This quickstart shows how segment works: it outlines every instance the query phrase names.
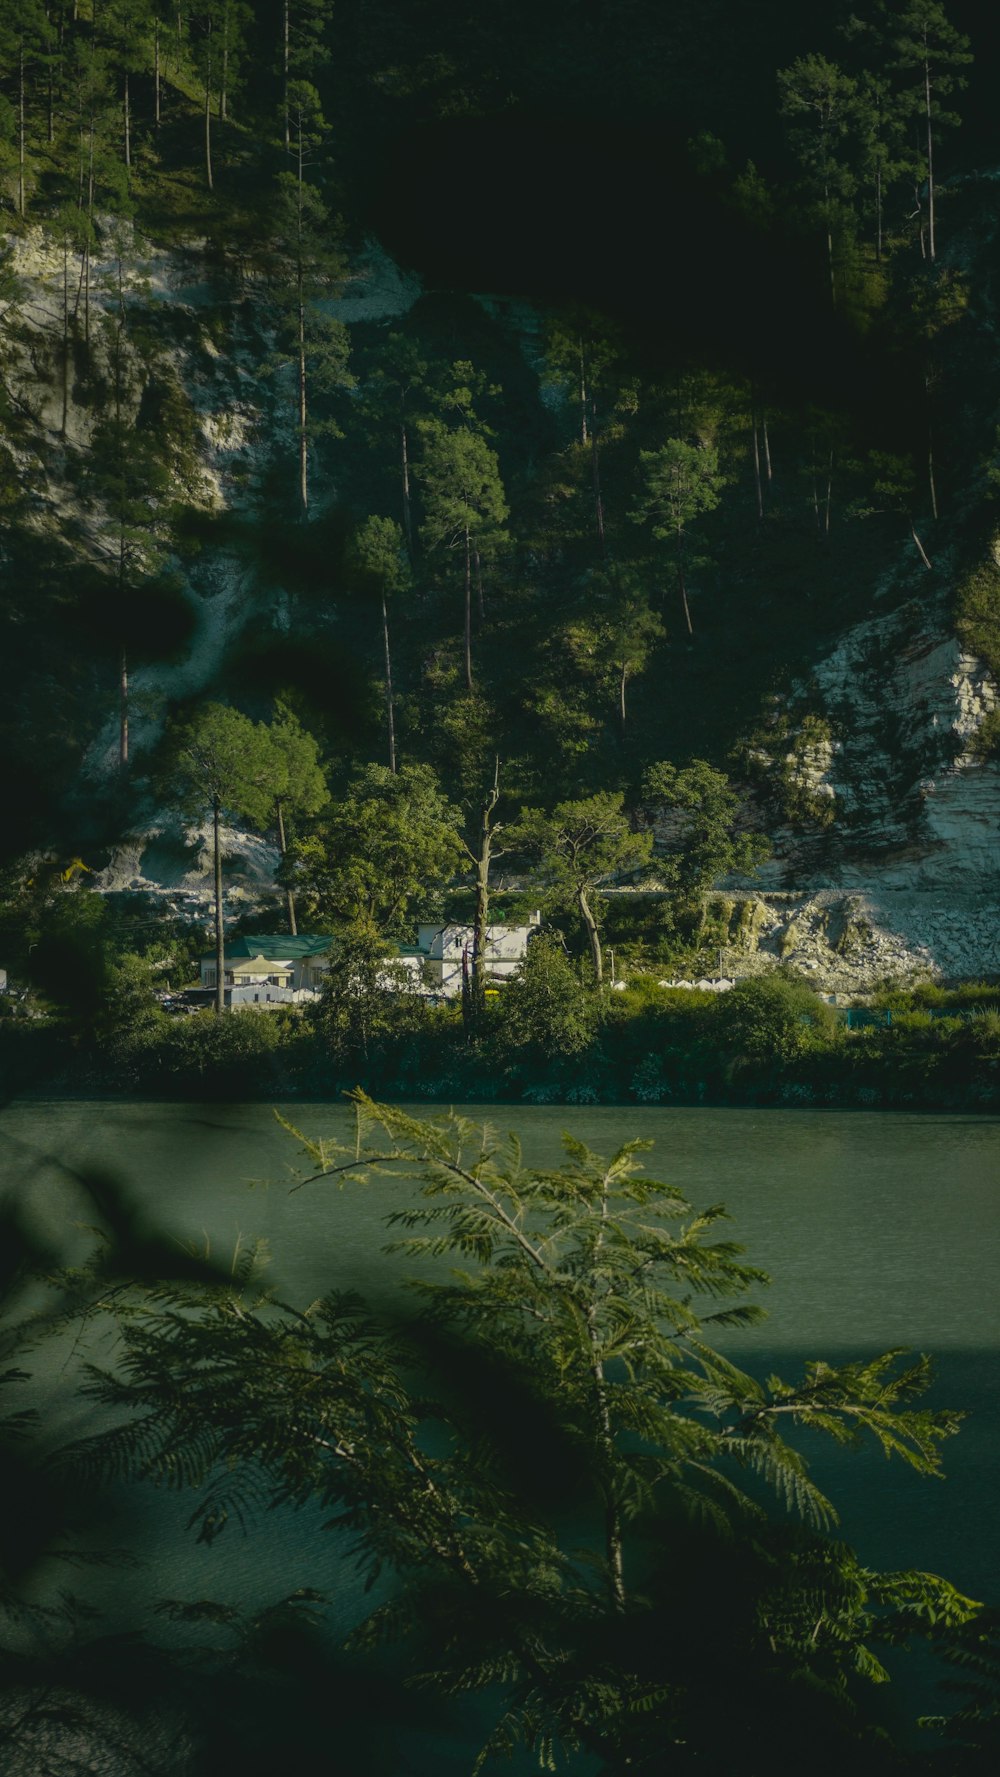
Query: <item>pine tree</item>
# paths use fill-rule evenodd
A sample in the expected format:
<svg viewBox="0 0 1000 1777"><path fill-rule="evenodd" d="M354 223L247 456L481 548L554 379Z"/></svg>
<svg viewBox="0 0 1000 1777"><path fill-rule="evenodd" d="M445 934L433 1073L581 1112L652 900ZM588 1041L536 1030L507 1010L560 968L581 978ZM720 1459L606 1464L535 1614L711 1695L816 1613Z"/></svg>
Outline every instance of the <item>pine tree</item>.
<svg viewBox="0 0 1000 1777"><path fill-rule="evenodd" d="M785 119L791 147L801 170L801 186L809 214L823 231L831 302L838 301L836 240L850 225L850 203L855 185L848 154L850 132L856 121L858 98L855 82L830 60L816 54L800 58L778 75L781 114Z"/></svg>
<svg viewBox="0 0 1000 1777"><path fill-rule="evenodd" d="M295 82L302 81L315 85L316 77L329 58L326 36L333 9L332 0L280 0L278 58L284 145L286 152L292 148L295 103L293 89Z"/></svg>
<svg viewBox="0 0 1000 1777"><path fill-rule="evenodd" d="M923 137L923 151L918 164L927 189L926 255L933 264L936 258L936 217L935 144L946 129L957 127L961 117L946 108L944 101L967 84L960 70L973 62L969 40L949 22L941 0L906 0L902 8L885 9L881 26L894 70L903 82L898 101L904 115L920 121Z"/></svg>
<svg viewBox="0 0 1000 1777"><path fill-rule="evenodd" d="M375 594L380 605L384 669L384 685L389 769L394 775L397 769L397 745L388 613L389 598L406 590L411 583L402 530L396 522L387 518L370 515L359 528L351 544L350 565L354 575L364 587Z"/></svg>
<svg viewBox="0 0 1000 1777"><path fill-rule="evenodd" d="M666 634L662 620L652 607L637 574L618 567L593 577L588 583L586 605L582 614L568 625L564 633L568 650L577 668L594 680L601 695L610 697L615 708L621 739L625 738L627 727L627 694L630 681L645 670L657 644Z"/></svg>
<svg viewBox="0 0 1000 1777"><path fill-rule="evenodd" d="M372 371L364 380L362 397L364 415L376 434L384 432L394 436L398 453L401 495L401 513L407 548L412 561L414 549L414 530L411 493L411 442L414 417L426 409L425 395L429 365L417 344L401 333L390 332L378 353Z"/></svg>
<svg viewBox="0 0 1000 1777"><path fill-rule="evenodd" d="M605 501L602 482L601 447L603 430L622 374L622 345L606 318L579 306L554 320L549 326L544 344L548 380L563 388L573 401L578 416L580 448L589 459L594 524L600 550L604 551L606 539Z"/></svg>
<svg viewBox="0 0 1000 1777"><path fill-rule="evenodd" d="M275 704L271 722L258 727L260 783L244 792L244 812L262 831L273 824L277 828L281 868L285 870L289 847L289 818L292 822L318 814L328 800L329 792L315 737L306 730L288 705L280 700ZM293 886L286 872L285 892L290 934L297 935L296 905Z"/></svg>
<svg viewBox="0 0 1000 1777"><path fill-rule="evenodd" d="M92 258L97 236L96 214L103 209L117 216L127 216L129 209L127 170L114 144L121 140L115 115L108 55L88 34L74 39L71 78L76 96L78 145L77 204L80 215L80 270L74 306L74 325L82 303L84 345L89 348L91 341L91 304Z"/></svg>
<svg viewBox="0 0 1000 1777"><path fill-rule="evenodd" d="M335 227L316 184L307 175L315 168L326 130L318 94L306 82L296 81L289 88L290 152L294 170L279 173L275 185L268 248L278 319L276 364L292 367L294 376L298 502L302 518L308 517L310 501L310 442L321 436L340 436L340 428L332 418L318 419L314 410L315 398L354 386L348 367L350 345L345 325L324 313L321 304L337 292L344 273L336 243Z"/></svg>
<svg viewBox="0 0 1000 1777"><path fill-rule="evenodd" d="M299 836L289 849L289 862L312 916L323 925L357 922L369 924L382 934L407 934L411 917L424 917L439 904L443 889L461 870L461 811L447 800L431 767L421 763L403 763L394 774L385 766L369 765L354 773L308 834Z"/></svg>
<svg viewBox="0 0 1000 1777"><path fill-rule="evenodd" d="M653 537L673 542L676 580L688 635L693 635L686 576L689 530L699 516L715 509L720 502L722 482L717 449L709 444L693 445L680 438L671 438L657 450L640 452L645 485L641 498L632 514L634 522L652 521Z"/></svg>
<svg viewBox="0 0 1000 1777"><path fill-rule="evenodd" d="M225 1012L223 880L221 826L224 814L238 816L258 807L262 794L274 805L275 791L282 782L280 763L276 763L268 732L231 707L208 703L189 720L173 723L168 731L166 759L162 774L163 791L168 803L194 819L211 816L213 839L214 923L216 976L215 987L215 1011L218 1016ZM269 773L274 775L275 789L268 795Z"/></svg>
<svg viewBox="0 0 1000 1777"><path fill-rule="evenodd" d="M173 492L168 457L170 440L165 435L138 425L140 378L137 355L129 336L125 260L126 242L119 229L116 245L113 311L101 317L100 334L108 367L108 405L95 426L84 470L84 489L99 508L98 530L112 566L121 637L119 652L119 768L126 770L130 753L129 632L132 627L130 609L142 584L162 565ZM68 243L70 232L68 221L64 236L64 317L63 412L66 408L68 363Z"/></svg>
<svg viewBox="0 0 1000 1777"><path fill-rule="evenodd" d="M18 0L18 4L8 4L0 13L0 66L3 70L10 95L15 151L17 213L22 219L27 215L28 202L29 164L28 138L34 79L41 71L54 38L47 8L38 0Z"/></svg>
<svg viewBox="0 0 1000 1777"><path fill-rule="evenodd" d="M575 905L583 925L591 957L595 987L603 986L603 957L600 933L600 892L603 887L644 870L651 856L651 835L633 831L621 792L600 792L590 797L561 803L550 812L526 812L507 836L512 849L523 849L539 858L539 880L552 898Z"/></svg>
<svg viewBox="0 0 1000 1777"><path fill-rule="evenodd" d="M499 544L509 514L496 454L479 432L464 424L452 430L439 420L427 420L420 426L423 448L419 469L425 514L423 533L429 548L460 553L464 568L464 673L466 690L471 694L474 688L472 660L472 588L475 551Z"/></svg>
<svg viewBox="0 0 1000 1777"><path fill-rule="evenodd" d="M468 1033L473 1034L482 1026L486 1008L486 944L491 898L491 871L494 860L503 855L508 848L506 842L500 844L501 824L497 818L497 809L501 801L500 762L497 757L492 781L479 802L474 845L465 837L462 844L475 874L475 896L471 953L467 972L463 974L463 1015Z"/></svg>
<svg viewBox="0 0 1000 1777"><path fill-rule="evenodd" d="M153 34L154 15L153 0L105 0L100 15L102 34L109 47L110 59L117 72L121 103L123 157L127 178L131 178L133 154L133 107L132 84L134 77L147 69L149 41Z"/></svg>
<svg viewBox="0 0 1000 1777"><path fill-rule="evenodd" d="M695 759L682 769L665 760L646 767L641 786L644 802L656 811L670 833L657 857L657 873L682 897L690 901L728 874L749 874L770 855L770 844L763 835L739 831L740 800L725 774L703 760Z"/></svg>

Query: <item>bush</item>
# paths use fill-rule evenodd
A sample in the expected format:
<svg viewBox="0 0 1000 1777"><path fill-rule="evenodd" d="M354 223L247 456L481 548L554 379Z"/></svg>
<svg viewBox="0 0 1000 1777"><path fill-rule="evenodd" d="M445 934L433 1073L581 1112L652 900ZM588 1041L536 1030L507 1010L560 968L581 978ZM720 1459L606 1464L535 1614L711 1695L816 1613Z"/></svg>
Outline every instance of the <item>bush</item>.
<svg viewBox="0 0 1000 1777"><path fill-rule="evenodd" d="M800 1054L821 1039L832 1037L837 1027L834 1012L804 983L775 973L741 982L721 1000L719 1011L719 1041L733 1056L753 1061L788 1060Z"/></svg>
<svg viewBox="0 0 1000 1777"><path fill-rule="evenodd" d="M579 1055L591 1045L596 1031L598 1006L594 992L582 986L558 939L545 933L533 939L521 967L506 986L498 1003L494 1028L501 1057L507 1061L550 1061Z"/></svg>
<svg viewBox="0 0 1000 1777"><path fill-rule="evenodd" d="M288 1028L279 1013L242 1007L219 1017L207 1012L183 1020L171 1021L155 1051L157 1078L170 1080L179 1089L201 1093L244 1096L273 1084L280 1078L279 1052L287 1046Z"/></svg>
<svg viewBox="0 0 1000 1777"><path fill-rule="evenodd" d="M976 566L961 585L956 596L956 628L962 642L972 652L982 657L995 675L1000 673L1000 570L994 561L984 560Z"/></svg>

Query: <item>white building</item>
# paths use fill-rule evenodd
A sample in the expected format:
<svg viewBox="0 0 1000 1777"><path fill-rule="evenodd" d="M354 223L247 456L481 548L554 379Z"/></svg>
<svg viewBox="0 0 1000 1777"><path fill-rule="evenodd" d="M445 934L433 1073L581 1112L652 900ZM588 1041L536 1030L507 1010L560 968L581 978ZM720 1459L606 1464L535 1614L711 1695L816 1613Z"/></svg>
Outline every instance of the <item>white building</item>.
<svg viewBox="0 0 1000 1777"><path fill-rule="evenodd" d="M473 941L473 925L420 923L417 929L417 967L428 991L445 998L461 997L464 971L471 968ZM525 925L490 924L486 929L484 944L487 984L500 986L514 973L526 955L528 942L540 923L540 912L534 911ZM413 968L410 956L399 959Z"/></svg>
<svg viewBox="0 0 1000 1777"><path fill-rule="evenodd" d="M328 951L335 941L330 935L257 935L227 940L224 961L225 1004L266 1006L284 1003L305 1003L317 998L329 965ZM418 991L432 998L454 999L461 996L464 972L472 967L473 925L420 923L415 945L398 945L386 957L396 967L386 975L386 985L393 987L397 969L404 970ZM536 910L524 925L489 924L484 941L487 985L502 985L516 970L526 955L528 941L541 922ZM203 990L215 990L216 964L214 952L200 958L200 982Z"/></svg>

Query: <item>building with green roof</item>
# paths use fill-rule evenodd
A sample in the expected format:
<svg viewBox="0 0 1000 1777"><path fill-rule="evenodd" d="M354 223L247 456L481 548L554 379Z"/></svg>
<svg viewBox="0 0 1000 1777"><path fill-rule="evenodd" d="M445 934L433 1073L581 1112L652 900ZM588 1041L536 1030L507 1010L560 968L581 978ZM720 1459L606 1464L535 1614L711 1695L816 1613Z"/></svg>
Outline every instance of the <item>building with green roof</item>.
<svg viewBox="0 0 1000 1777"><path fill-rule="evenodd" d="M333 937L328 934L252 934L226 940L224 960L224 984L227 1004L277 1004L312 998L321 986ZM216 960L214 951L200 959L200 976L202 989L214 990L216 986Z"/></svg>
<svg viewBox="0 0 1000 1777"><path fill-rule="evenodd" d="M329 966L329 952L336 939L330 934L253 934L226 940L224 963L224 989L226 1005L265 1005L308 1002L317 996ZM402 965L417 990L444 999L459 997L470 962L473 933L471 924L446 923L438 924L420 923L415 944L395 944L387 947L387 959ZM518 968L526 953L528 939L540 921L537 911L523 925L490 924L485 934L484 948L488 979L498 986ZM216 990L216 962L214 952L200 958L201 988L207 992Z"/></svg>

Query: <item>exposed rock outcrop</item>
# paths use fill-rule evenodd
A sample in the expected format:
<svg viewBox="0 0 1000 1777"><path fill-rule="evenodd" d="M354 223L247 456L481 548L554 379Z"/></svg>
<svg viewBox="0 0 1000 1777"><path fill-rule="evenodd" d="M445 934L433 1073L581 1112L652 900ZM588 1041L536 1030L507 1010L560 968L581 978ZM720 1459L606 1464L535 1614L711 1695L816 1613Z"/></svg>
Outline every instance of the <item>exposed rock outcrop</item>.
<svg viewBox="0 0 1000 1777"><path fill-rule="evenodd" d="M893 889L876 880L855 889L825 888L810 892L712 897L708 908L727 923L728 937L721 947L724 970L736 976L753 975L786 963L808 975L818 989L848 994L861 993L908 981L1000 976L1000 894L954 897L944 891Z"/></svg>
<svg viewBox="0 0 1000 1777"><path fill-rule="evenodd" d="M974 745L978 731L1000 702L1000 691L986 664L966 651L951 631L948 595L943 590L925 601L909 600L850 629L795 694L801 704L821 716L832 738L789 756L775 754L773 771L810 771L809 793L828 798L837 811L833 822L780 827L773 833L775 855L756 877L757 895L741 901L733 941L743 953L744 970L783 960L805 970L830 989L863 990L891 978L976 976L1000 973L1000 762L981 756Z"/></svg>

